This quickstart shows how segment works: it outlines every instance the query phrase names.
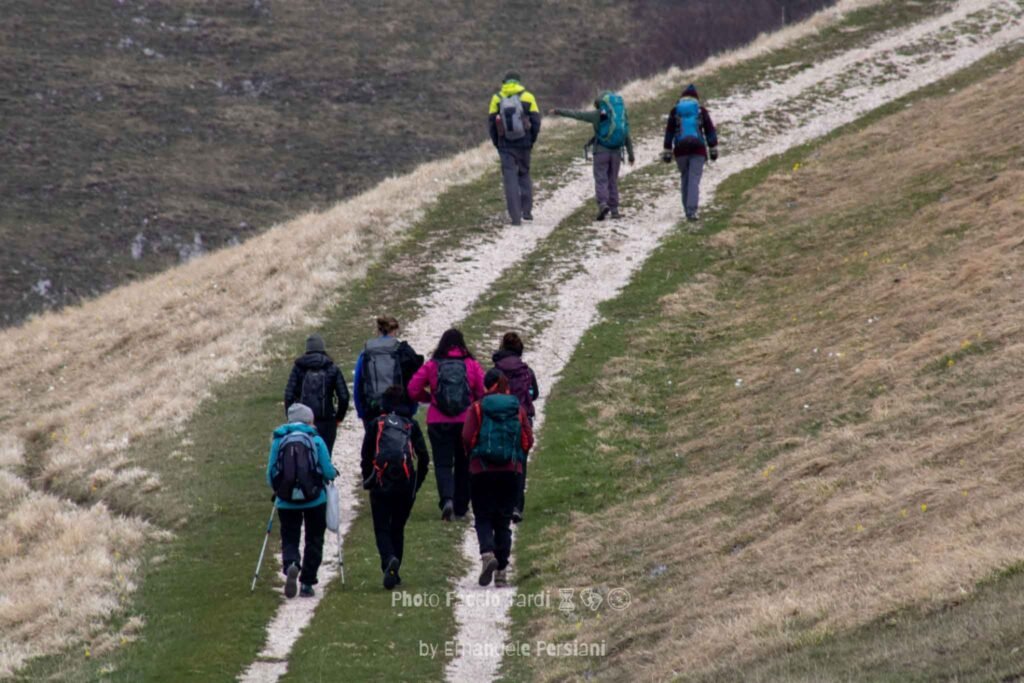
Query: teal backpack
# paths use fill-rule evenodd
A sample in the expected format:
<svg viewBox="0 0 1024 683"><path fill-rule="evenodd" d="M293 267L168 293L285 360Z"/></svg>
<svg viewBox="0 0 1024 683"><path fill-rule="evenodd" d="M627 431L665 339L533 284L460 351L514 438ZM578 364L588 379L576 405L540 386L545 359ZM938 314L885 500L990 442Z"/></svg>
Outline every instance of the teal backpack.
<svg viewBox="0 0 1024 683"><path fill-rule="evenodd" d="M480 426L477 442L469 455L479 458L486 464L505 465L516 460L524 460L524 455L521 445L521 425L519 419L520 404L518 399L510 394L489 394L475 405Z"/></svg>
<svg viewBox="0 0 1024 683"><path fill-rule="evenodd" d="M596 136L596 143L608 149L617 149L623 146L629 133L628 117L622 96L616 93L606 92L598 99L600 111L605 114L600 123Z"/></svg>
<svg viewBox="0 0 1024 683"><path fill-rule="evenodd" d="M684 141L697 142L702 145L706 144L701 126L701 115L699 102L695 99L688 97L679 99L675 109L675 113L677 121L675 143L678 144Z"/></svg>

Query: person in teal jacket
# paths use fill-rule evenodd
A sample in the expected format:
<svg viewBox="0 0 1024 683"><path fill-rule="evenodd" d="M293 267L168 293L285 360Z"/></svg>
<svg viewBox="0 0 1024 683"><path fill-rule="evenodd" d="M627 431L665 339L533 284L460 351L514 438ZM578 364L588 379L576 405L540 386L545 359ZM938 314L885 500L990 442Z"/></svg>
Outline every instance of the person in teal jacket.
<svg viewBox="0 0 1024 683"><path fill-rule="evenodd" d="M312 409L300 403L295 403L288 407L287 416L288 422L274 430L270 450L267 471L267 483L274 489L274 479L281 443L290 434L298 432L310 435L315 451L318 471L313 476L321 478L319 494L307 501L297 502L284 501L275 491L275 504L279 517L282 548L282 564L286 579L285 596L292 599L298 592L303 597L312 597L315 593L313 587L317 582L317 572L322 561L324 536L326 529L326 492L322 484L333 480L337 475L325 443L313 425L314 417ZM305 546L300 566L299 545L303 523L305 526ZM297 582L301 584L301 590L297 591Z"/></svg>

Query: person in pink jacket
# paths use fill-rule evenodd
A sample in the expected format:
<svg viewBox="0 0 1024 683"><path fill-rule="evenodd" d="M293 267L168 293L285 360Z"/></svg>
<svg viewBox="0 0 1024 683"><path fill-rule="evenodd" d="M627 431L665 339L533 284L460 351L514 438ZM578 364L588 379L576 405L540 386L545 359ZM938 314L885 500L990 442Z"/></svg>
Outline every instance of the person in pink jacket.
<svg viewBox="0 0 1024 683"><path fill-rule="evenodd" d="M407 387L410 399L430 405L427 414L428 436L434 458L440 508L443 520L464 519L469 508L470 494L469 464L461 436L470 406L485 395L483 380L484 372L467 347L463 335L458 329L452 328L443 334L430 360L413 375Z"/></svg>

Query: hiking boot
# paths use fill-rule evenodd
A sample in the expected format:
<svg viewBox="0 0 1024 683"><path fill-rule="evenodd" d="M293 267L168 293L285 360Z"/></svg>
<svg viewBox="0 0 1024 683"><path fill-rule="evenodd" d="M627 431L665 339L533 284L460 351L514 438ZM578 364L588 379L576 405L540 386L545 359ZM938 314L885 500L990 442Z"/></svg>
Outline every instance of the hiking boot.
<svg viewBox="0 0 1024 683"><path fill-rule="evenodd" d="M510 222L512 226L521 226L523 222L514 220Z"/></svg>
<svg viewBox="0 0 1024 683"><path fill-rule="evenodd" d="M612 208L610 214L610 218L613 219L620 219L621 215L617 208Z"/></svg>
<svg viewBox="0 0 1024 683"><path fill-rule="evenodd" d="M596 221L603 221L606 217L610 211L610 208L606 205L600 205L598 213L596 217Z"/></svg>
<svg viewBox="0 0 1024 683"><path fill-rule="evenodd" d="M523 515L522 511L515 507L512 512L511 519L512 523L519 524L523 519Z"/></svg>
<svg viewBox="0 0 1024 683"><path fill-rule="evenodd" d="M286 574L286 580L284 590L285 597L290 599L296 596L298 587L297 582L298 576L300 571L299 566L295 563L291 563L287 569Z"/></svg>
<svg viewBox="0 0 1024 683"><path fill-rule="evenodd" d="M385 589L392 590L398 584L400 580L398 576L399 560L393 556L389 558L383 574L383 585Z"/></svg>
<svg viewBox="0 0 1024 683"><path fill-rule="evenodd" d="M699 220L698 216L695 214L691 215L686 215L686 220L691 222L695 222Z"/></svg>
<svg viewBox="0 0 1024 683"><path fill-rule="evenodd" d="M310 598L315 596L315 591L312 585L310 584L303 583L299 592L299 596L305 598Z"/></svg>
<svg viewBox="0 0 1024 683"><path fill-rule="evenodd" d="M453 515L454 509L452 500L446 500L442 509L441 518L444 521L451 521Z"/></svg>
<svg viewBox="0 0 1024 683"><path fill-rule="evenodd" d="M479 578L479 586L487 586L491 583L492 577L499 564L493 552L486 552L481 555L482 569Z"/></svg>
<svg viewBox="0 0 1024 683"><path fill-rule="evenodd" d="M528 221L532 221L533 219L532 213L528 212L527 212L522 215L522 220Z"/></svg>
<svg viewBox="0 0 1024 683"><path fill-rule="evenodd" d="M494 586L500 588L508 586L507 575L507 570L496 570L494 574Z"/></svg>

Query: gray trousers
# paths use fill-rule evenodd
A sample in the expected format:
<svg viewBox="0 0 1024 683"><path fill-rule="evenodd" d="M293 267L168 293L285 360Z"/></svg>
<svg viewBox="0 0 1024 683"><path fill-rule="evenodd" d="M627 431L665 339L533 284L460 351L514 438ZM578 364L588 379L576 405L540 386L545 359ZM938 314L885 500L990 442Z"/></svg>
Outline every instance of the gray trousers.
<svg viewBox="0 0 1024 683"><path fill-rule="evenodd" d="M699 203L699 187L706 159L700 155L684 155L675 159L681 175L681 194L683 207L688 218L696 217Z"/></svg>
<svg viewBox="0 0 1024 683"><path fill-rule="evenodd" d="M529 174L531 150L522 148L506 148L499 150L502 172L502 176L508 212L513 224L520 224L523 215L530 215L532 211L532 182Z"/></svg>
<svg viewBox="0 0 1024 683"><path fill-rule="evenodd" d="M621 153L618 149L614 151L595 151L593 158L593 170L595 182L596 199L599 206L606 206L612 209L617 209L619 205L618 179L621 163Z"/></svg>

